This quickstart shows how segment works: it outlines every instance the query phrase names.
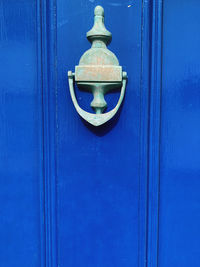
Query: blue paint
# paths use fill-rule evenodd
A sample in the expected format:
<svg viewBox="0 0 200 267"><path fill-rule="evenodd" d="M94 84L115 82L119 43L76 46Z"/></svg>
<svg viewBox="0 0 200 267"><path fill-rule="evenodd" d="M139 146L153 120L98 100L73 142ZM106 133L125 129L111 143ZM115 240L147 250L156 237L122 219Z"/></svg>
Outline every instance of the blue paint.
<svg viewBox="0 0 200 267"><path fill-rule="evenodd" d="M127 267L133 266L164 267L198 267L200 259L199 243L200 235L199 227L200 221L199 169L200 163L200 103L199 99L200 65L200 53L199 16L200 4L197 0L157 1L97 1L79 0L75 1L63 0L7 1L3 0L0 4L0 34L1 38L0 61L0 119L1 123L0 134L0 266L7 267L19 266L48 267L64 266ZM121 111L111 122L99 129L95 129L80 119L74 108L70 97L67 78L67 70L74 68L83 52L91 46L84 36L93 24L93 8L100 3L105 9L105 26L114 34L110 48L117 56L124 70L128 72L129 77L125 100ZM90 110L91 94L79 91L78 97L81 107ZM114 106L120 93L107 95L107 101L110 109Z"/></svg>
<svg viewBox="0 0 200 267"><path fill-rule="evenodd" d="M36 1L1 1L1 37L0 60L1 64L0 71L0 82L1 86L0 95L0 119L1 123L0 138L0 234L0 265L5 267L16 266L40 266L41 249L40 220L40 179L42 179L42 169L41 165L42 157L42 148L41 143L42 131L41 108L40 96L41 92L40 87L37 83L37 58L38 60L37 49L36 12Z"/></svg>
<svg viewBox="0 0 200 267"><path fill-rule="evenodd" d="M199 91L200 73L200 55L199 51L200 37L198 34L200 22L199 14L200 4L198 1L181 1L164 1L164 8L163 33L163 56L161 120L160 180L160 190L159 259L160 266L184 267L191 266L199 266L200 258L200 249L199 245L200 235L199 224L200 226L200 196L199 192L200 184L200 134L200 95Z"/></svg>
<svg viewBox="0 0 200 267"><path fill-rule="evenodd" d="M91 47L85 37L86 32L90 29L93 24L94 5L82 5L82 14L74 17L70 16L71 10L77 10L77 2L70 2L58 1L58 12L57 16L58 22L69 16L69 24L58 29L58 83L58 188L58 265L63 266L81 266L84 262L84 266L123 266L138 265L139 220L139 194L140 178L138 174L140 166L139 158L140 150L139 138L140 134L140 124L138 123L140 115L140 76L141 56L140 52L141 38L140 27L135 27L142 22L137 14L141 12L141 4L136 5L135 9L129 10L125 7L115 8L105 1L98 3L105 7L105 22L107 29L113 33L113 39L110 48L117 56L124 69L130 76L128 83L126 97L120 114L111 122L99 129L95 129L87 125L80 119L73 106L67 85L67 70L72 69L77 65L80 57L85 50ZM81 99L86 102L80 102L85 107L91 105L86 93L81 93ZM110 94L107 98L108 104L112 101L116 101L118 96ZM126 32L134 33L133 37L128 36ZM119 11L124 21L119 20ZM127 56L132 60L126 60Z"/></svg>

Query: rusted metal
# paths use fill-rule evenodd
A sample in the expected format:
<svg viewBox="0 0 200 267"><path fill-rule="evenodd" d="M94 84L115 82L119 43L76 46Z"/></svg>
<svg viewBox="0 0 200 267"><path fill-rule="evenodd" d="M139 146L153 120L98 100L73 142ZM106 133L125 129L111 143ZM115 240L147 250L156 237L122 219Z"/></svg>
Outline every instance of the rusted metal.
<svg viewBox="0 0 200 267"><path fill-rule="evenodd" d="M84 81L93 82L120 82L121 84L122 78L122 67L120 66L110 66L112 65L104 66L105 65L93 66L86 65L84 66L76 66L75 71L75 81L78 82L86 82Z"/></svg>

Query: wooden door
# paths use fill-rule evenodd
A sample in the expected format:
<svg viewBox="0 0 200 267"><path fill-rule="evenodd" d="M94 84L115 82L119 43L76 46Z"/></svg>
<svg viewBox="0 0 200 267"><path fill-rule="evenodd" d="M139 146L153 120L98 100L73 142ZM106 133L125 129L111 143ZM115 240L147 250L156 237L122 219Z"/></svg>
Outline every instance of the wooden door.
<svg viewBox="0 0 200 267"><path fill-rule="evenodd" d="M2 0L0 4L0 60L0 118L1 122L0 137L0 266L68 267L128 267L132 266L165 267L179 267L199 266L200 180L199 161L200 95L199 91L200 59L199 47L200 3L196 0L141 1L123 0L110 1L80 0L22 0L10 1ZM72 103L69 91L67 72L77 65L81 56L90 46L85 34L93 26L93 13L96 5L102 5L105 10L105 24L108 30L112 32L113 39L109 47L118 57L120 64L128 74L128 81L125 98L121 109L113 120L98 128L90 126L80 119ZM79 104L88 111L92 96L89 93L76 91ZM117 101L119 92L106 95L107 106L112 109Z"/></svg>

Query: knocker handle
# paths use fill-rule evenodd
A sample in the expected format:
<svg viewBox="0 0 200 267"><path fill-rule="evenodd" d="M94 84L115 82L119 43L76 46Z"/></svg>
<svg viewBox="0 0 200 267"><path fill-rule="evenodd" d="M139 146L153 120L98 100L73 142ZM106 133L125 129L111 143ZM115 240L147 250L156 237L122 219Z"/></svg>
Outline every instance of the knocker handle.
<svg viewBox="0 0 200 267"><path fill-rule="evenodd" d="M103 124L112 118L117 112L123 100L125 93L126 84L127 78L127 73L125 72L123 72L122 77L122 84L120 96L117 104L115 107L115 108L108 112L101 114L95 114L87 112L80 107L77 101L75 94L74 88L74 84L75 80L74 81L75 74L71 72L73 71L68 71L68 73L69 87L72 100L76 110L81 117L91 124L95 126L99 126Z"/></svg>

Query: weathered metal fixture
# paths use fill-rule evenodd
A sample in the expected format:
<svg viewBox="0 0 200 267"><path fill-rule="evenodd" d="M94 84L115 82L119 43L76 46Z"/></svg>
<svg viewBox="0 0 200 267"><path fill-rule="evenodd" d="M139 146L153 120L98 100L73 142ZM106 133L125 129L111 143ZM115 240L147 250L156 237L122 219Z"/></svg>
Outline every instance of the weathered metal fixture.
<svg viewBox="0 0 200 267"><path fill-rule="evenodd" d="M111 51L107 49L107 45L111 42L112 36L110 32L105 28L104 21L104 9L100 6L96 6L94 13L94 25L92 29L87 33L87 39L92 43L92 47L84 53L80 60L79 65L75 67L75 74L70 71L68 73L69 85L71 97L74 105L77 111L81 117L94 126L98 126L103 124L109 120L115 115L119 108L123 100L125 92L127 76L127 73L122 71L122 67L120 66L117 58ZM75 81L79 89L86 90L92 92L94 97L92 103L91 101L91 106L97 114L87 112L80 107L76 99L74 88L74 81ZM121 91L119 99L117 104L114 109L108 112L104 113L103 112L107 106L104 96L107 93L111 90L119 88L121 86Z"/></svg>

